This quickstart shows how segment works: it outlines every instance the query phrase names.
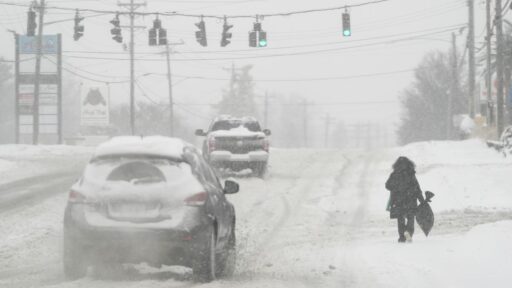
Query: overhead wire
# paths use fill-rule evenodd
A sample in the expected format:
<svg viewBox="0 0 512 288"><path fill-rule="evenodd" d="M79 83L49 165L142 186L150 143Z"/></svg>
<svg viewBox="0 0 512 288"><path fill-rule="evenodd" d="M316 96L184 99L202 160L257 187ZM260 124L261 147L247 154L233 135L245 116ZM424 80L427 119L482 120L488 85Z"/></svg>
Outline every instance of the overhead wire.
<svg viewBox="0 0 512 288"><path fill-rule="evenodd" d="M272 17L286 17L296 15L313 13L335 11L372 5L391 1L393 0L374 0L365 2L325 8L320 8L276 13L243 15L219 15L197 14L180 13L175 11L141 12L129 12L109 10L91 9L81 9L79 11L99 13L127 15L136 15L145 16L150 15L157 16L168 16L172 17L179 16L183 17L202 18L225 19L248 18L252 19L256 18L260 19ZM53 6L47 5L44 9L51 10L76 11L77 8ZM30 7L30 4L23 4L8 2L0 2L1 5L24 7Z"/></svg>
<svg viewBox="0 0 512 288"><path fill-rule="evenodd" d="M401 36L406 36L408 35L422 37L445 32L459 29L465 25L464 23L456 24L420 30L402 33L397 33L383 36L379 36L359 39L355 39L351 40L351 43L366 42L374 40L385 39ZM293 45L274 47L266 47L264 51L273 50L278 50L302 48L327 46L336 45L345 45L345 43L338 41L331 41L329 42L317 43L309 44ZM235 50L214 50L202 51L198 50L182 51L178 52L178 54L228 54L239 52L262 52L251 49L237 49ZM82 51L64 50L63 53L103 54L126 54L126 52L104 51ZM135 54L144 55L155 55L155 52L135 52ZM434 34L423 34L419 35L417 34L432 32Z"/></svg>
<svg viewBox="0 0 512 288"><path fill-rule="evenodd" d="M392 44L405 41L416 40L422 37L444 33L452 31L457 29L452 28L440 31L396 39L392 39L384 41L366 44L332 48L321 49L275 54L269 54L251 55L240 57L205 58L173 59L173 61L183 62L192 61L215 61L236 60L259 59L265 58L286 57L321 53L334 52L373 46L387 44ZM111 60L120 60L127 61L131 59L127 58L100 57L82 56L78 56L68 55L69 58L84 59ZM162 59L148 58L136 58L137 61L162 61Z"/></svg>

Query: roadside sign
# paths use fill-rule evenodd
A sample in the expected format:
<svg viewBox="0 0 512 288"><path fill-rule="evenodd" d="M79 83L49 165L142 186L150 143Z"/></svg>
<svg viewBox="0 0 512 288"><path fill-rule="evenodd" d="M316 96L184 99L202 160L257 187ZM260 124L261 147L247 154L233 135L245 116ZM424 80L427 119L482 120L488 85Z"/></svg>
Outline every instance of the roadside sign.
<svg viewBox="0 0 512 288"><path fill-rule="evenodd" d="M62 142L61 103L61 74L60 35L43 35L42 52L39 80L39 101L38 114L40 142L46 144L56 144ZM34 120L35 86L35 73L37 46L36 37L17 35L16 48L16 66L17 116L16 135L17 143L32 143L34 138L34 128L33 124Z"/></svg>
<svg viewBox="0 0 512 288"><path fill-rule="evenodd" d="M90 87L87 89L83 89L83 94L81 100L81 126L105 126L109 125L110 121L109 116L109 104L107 94L104 88L94 87Z"/></svg>

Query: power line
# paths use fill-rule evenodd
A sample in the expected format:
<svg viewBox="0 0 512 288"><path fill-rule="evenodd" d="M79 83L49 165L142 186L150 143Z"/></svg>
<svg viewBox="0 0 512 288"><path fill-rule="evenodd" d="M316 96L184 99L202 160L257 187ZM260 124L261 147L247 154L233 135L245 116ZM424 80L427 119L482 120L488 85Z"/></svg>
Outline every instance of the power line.
<svg viewBox="0 0 512 288"><path fill-rule="evenodd" d="M326 77L312 78L307 78L285 79L253 79L254 82L309 82L318 81L341 80L363 78L381 76L406 73L414 71L416 69L406 69L400 70L377 73L361 74L341 76ZM221 78L207 77L197 76L177 75L173 76L180 78L199 79L204 80L225 81L229 81L229 78Z"/></svg>
<svg viewBox="0 0 512 288"><path fill-rule="evenodd" d="M463 27L464 23L451 25L408 32L367 38L351 40L351 43L364 42L381 39L387 39L400 36L411 35L415 37L422 37L440 33L448 32ZM311 44L287 46L275 47L268 47L264 50L280 50L296 48L317 47L345 44L338 41L334 42L328 42ZM254 52L254 49L240 49L236 50L232 50L194 51L182 51L177 54L206 54L204 53L213 54L227 54L241 52ZM64 50L63 53L70 54L118 54L126 54L126 52L108 51L80 51ZM148 52L139 52L140 55L153 55L160 54L162 53ZM429 32L429 34L416 35L419 33L426 33Z"/></svg>
<svg viewBox="0 0 512 288"><path fill-rule="evenodd" d="M201 17L206 18L220 19L231 18L231 19L238 18L260 18L260 19L272 17L286 17L296 15L343 10L345 9L361 7L390 1L392 0L375 0L366 2L326 8L322 8L276 13L244 15L215 15L193 14L180 13L175 11L161 12L121 12L110 10L88 9L79 9L80 11L89 12L111 14L119 13L119 14L147 16L153 15L154 16L175 16L199 18ZM77 8L51 6L47 6L45 9L69 11L76 11ZM23 7L30 7L30 4L24 4L5 2L0 2L0 5Z"/></svg>
<svg viewBox="0 0 512 288"><path fill-rule="evenodd" d="M422 37L444 33L452 31L457 29L452 28L436 32L423 34L414 36L372 43L366 44L341 47L312 50L288 53L259 55L254 55L235 57L211 58L195 58L181 59L177 58L173 60L178 62L199 61L214 61L237 60L241 60L265 58L286 57L321 53L341 51L374 46L386 44L393 44L406 41L416 40ZM102 57L80 56L74 56L68 55L67 58L85 59L108 60L118 60L127 61L131 59L125 58ZM156 61L159 62L163 60L155 58L137 58L136 61L147 61L152 62Z"/></svg>
<svg viewBox="0 0 512 288"><path fill-rule="evenodd" d="M349 75L341 76L321 77L311 78L279 79L254 79L253 82L291 82L318 81L341 80L372 77L406 73L414 71L416 69L401 69L403 70L398 70L375 73L361 74ZM174 77L188 79L210 80L217 81L229 81L231 78L213 77L208 77L196 75L181 75L173 75ZM67 68L63 67L63 69L75 75L91 81L105 83L128 83L130 80L113 81L97 80L80 74ZM87 71L74 66L66 62L62 62L74 69L94 76L104 78L108 77L113 78L124 78L99 74ZM137 79L144 76L155 75L167 75L160 73L145 73L138 76L135 78Z"/></svg>
<svg viewBox="0 0 512 288"><path fill-rule="evenodd" d="M310 106L337 106L368 105L372 105L393 104L397 104L401 102L397 101L361 101L359 102L333 102L313 103L309 102L305 105ZM176 103L174 104L185 106L214 106L219 104L217 103ZM288 107L289 106L303 106L303 103L274 103L271 105L276 105Z"/></svg>

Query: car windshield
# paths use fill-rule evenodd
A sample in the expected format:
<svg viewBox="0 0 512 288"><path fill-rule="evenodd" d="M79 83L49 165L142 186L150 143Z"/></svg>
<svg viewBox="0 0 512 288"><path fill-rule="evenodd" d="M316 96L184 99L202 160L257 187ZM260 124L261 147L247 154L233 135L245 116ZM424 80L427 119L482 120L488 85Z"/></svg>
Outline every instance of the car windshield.
<svg viewBox="0 0 512 288"><path fill-rule="evenodd" d="M85 169L84 180L112 182L123 181L138 185L143 184L167 182L171 182L177 179L181 179L190 168L187 163L158 158L134 157L117 157L113 158L105 158L93 160Z"/></svg>
<svg viewBox="0 0 512 288"><path fill-rule="evenodd" d="M248 129L249 131L254 132L260 132L261 128L258 122L256 121L252 121L232 120L222 120L224 121L219 121L213 124L211 131L225 130L229 130L234 129L240 127L244 127Z"/></svg>

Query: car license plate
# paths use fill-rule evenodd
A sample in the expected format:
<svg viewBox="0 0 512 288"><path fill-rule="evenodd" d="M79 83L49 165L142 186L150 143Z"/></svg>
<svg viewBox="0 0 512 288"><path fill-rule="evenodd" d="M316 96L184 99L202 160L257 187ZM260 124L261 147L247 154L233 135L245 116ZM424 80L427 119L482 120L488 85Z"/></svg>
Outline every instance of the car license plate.
<svg viewBox="0 0 512 288"><path fill-rule="evenodd" d="M109 216L113 218L124 219L122 218L131 219L135 218L140 219L148 219L155 218L159 217L160 209L160 205L154 205L156 204L151 205L140 203L109 203L108 208Z"/></svg>

